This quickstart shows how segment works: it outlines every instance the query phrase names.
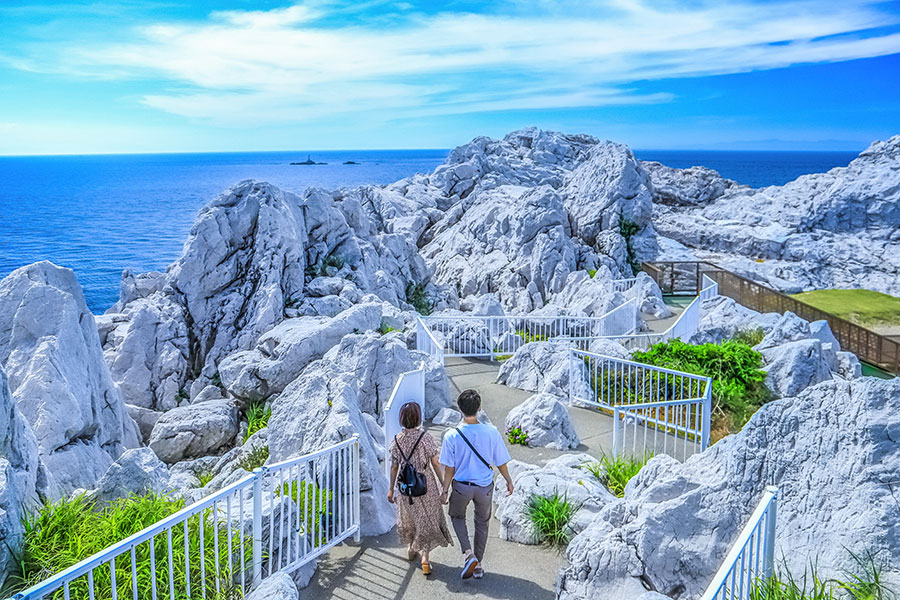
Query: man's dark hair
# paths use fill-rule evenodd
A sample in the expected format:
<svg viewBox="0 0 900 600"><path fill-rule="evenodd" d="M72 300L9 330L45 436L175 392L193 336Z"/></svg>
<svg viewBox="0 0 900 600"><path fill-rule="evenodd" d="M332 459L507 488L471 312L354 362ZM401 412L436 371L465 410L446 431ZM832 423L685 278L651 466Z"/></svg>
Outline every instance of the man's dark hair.
<svg viewBox="0 0 900 600"><path fill-rule="evenodd" d="M407 429L413 429L418 427L421 423L421 410L419 404L416 402L409 402L402 406L399 413L399 419L401 426Z"/></svg>
<svg viewBox="0 0 900 600"><path fill-rule="evenodd" d="M476 416L478 411L481 406L481 399L479 394L476 390L471 389L463 391L459 396L457 403L459 408L464 415L468 417Z"/></svg>

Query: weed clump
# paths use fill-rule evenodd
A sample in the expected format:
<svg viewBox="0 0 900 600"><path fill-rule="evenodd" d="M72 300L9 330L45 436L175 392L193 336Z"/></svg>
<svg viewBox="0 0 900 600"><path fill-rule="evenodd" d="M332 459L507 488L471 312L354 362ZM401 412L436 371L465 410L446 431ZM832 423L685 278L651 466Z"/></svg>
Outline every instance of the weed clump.
<svg viewBox="0 0 900 600"><path fill-rule="evenodd" d="M578 507L568 500L566 496L558 494L554 494L549 497L534 495L530 498L527 508L528 517L541 539L549 545L556 547L563 547L568 544L573 534L568 524Z"/></svg>

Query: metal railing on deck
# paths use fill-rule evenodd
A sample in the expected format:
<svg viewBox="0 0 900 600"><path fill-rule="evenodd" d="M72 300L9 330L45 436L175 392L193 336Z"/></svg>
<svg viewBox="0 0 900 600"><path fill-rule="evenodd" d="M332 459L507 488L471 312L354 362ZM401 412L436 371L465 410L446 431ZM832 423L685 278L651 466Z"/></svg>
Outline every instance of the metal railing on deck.
<svg viewBox="0 0 900 600"><path fill-rule="evenodd" d="M759 312L773 312L782 313L789 311L808 321L826 320L842 349L856 354L859 358L894 374L900 375L900 342L882 335L766 286L708 262L654 262L644 264L644 270L654 278L664 294L689 294L698 293L698 283L705 276L717 283L718 293L731 298L742 305Z"/></svg>
<svg viewBox="0 0 900 600"><path fill-rule="evenodd" d="M700 600L748 600L752 597L754 588L762 583L774 574L775 538L778 489L774 487L768 487L754 512L736 540L715 576Z"/></svg>
<svg viewBox="0 0 900 600"><path fill-rule="evenodd" d="M15 595L14 600L63 599L117 600L121 597L136 600L166 598L205 598L233 592L237 588L242 594L278 570L293 571L349 537L359 538L359 436L354 437L320 451L257 469L253 473L127 538Z"/></svg>
<svg viewBox="0 0 900 600"><path fill-rule="evenodd" d="M692 454L706 449L709 443L711 415L711 378L573 349L569 353L569 403L596 406L613 414L613 453L643 456L647 454L664 453L683 460Z"/></svg>

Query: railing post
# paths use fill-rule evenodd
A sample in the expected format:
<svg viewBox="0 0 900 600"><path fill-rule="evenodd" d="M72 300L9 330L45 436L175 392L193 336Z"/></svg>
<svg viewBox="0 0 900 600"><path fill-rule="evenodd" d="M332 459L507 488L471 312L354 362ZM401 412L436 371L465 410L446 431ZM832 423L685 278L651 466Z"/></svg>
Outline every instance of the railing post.
<svg viewBox="0 0 900 600"><path fill-rule="evenodd" d="M574 351L570 348L568 356L568 395L569 405L573 404L574 398Z"/></svg>
<svg viewBox="0 0 900 600"><path fill-rule="evenodd" d="M618 455L618 445L620 434L620 420L619 409L617 406L613 406L613 439L612 448L613 458L616 458Z"/></svg>
<svg viewBox="0 0 900 600"><path fill-rule="evenodd" d="M253 493L252 539L252 587L257 587L261 581L262 549L262 494L263 480L267 470L264 466L254 470Z"/></svg>
<svg viewBox="0 0 900 600"><path fill-rule="evenodd" d="M707 376L706 383L706 389L703 402L703 410L701 430L701 452L706 450L709 445L711 422L711 405L712 383L712 379Z"/></svg>
<svg viewBox="0 0 900 600"><path fill-rule="evenodd" d="M767 491L774 494L767 510L765 528L764 563L764 575L767 580L774 575L775 542L777 511L778 489L773 486L768 486Z"/></svg>
<svg viewBox="0 0 900 600"><path fill-rule="evenodd" d="M356 441L353 445L353 467L352 486L351 490L353 501L353 519L356 526L356 530L354 534L354 542L359 543L361 538L360 505L360 438L359 434L355 434L351 437Z"/></svg>

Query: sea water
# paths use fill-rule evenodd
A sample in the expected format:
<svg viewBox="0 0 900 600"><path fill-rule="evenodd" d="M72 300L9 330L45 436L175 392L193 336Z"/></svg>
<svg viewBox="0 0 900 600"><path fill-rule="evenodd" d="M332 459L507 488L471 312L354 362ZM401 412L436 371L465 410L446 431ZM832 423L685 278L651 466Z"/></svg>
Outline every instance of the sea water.
<svg viewBox="0 0 900 600"><path fill-rule="evenodd" d="M0 279L19 267L44 259L75 270L91 310L100 314L116 301L122 270L129 267L136 272L162 270L178 256L199 207L231 185L248 178L267 181L285 189L300 192L311 186L329 189L366 184L386 184L414 174L430 172L445 160L448 150L411 150L403 151L358 151L170 154L15 157L0 157ZM802 174L825 171L836 166L844 166L855 157L855 153L636 151L637 158L659 161L678 168L700 165L716 169L724 176L755 187L784 184ZM311 166L290 165L307 159L308 153L314 161L328 164Z"/></svg>

